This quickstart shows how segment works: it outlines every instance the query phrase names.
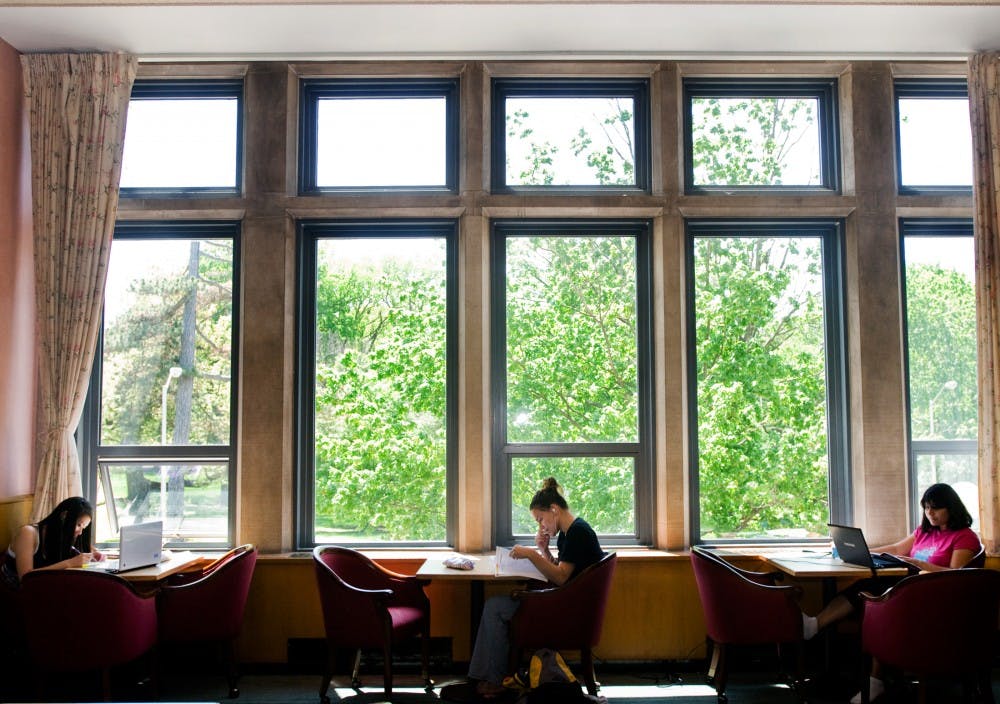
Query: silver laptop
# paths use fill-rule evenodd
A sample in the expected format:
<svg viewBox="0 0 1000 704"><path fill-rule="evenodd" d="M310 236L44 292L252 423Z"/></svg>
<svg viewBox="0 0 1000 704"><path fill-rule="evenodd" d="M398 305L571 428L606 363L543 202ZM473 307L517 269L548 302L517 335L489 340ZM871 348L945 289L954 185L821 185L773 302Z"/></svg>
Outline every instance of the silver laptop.
<svg viewBox="0 0 1000 704"><path fill-rule="evenodd" d="M872 554L870 551L861 529L856 527L828 524L831 536L840 559L847 563L869 568L874 575L880 569L902 567L911 569L912 565L888 553Z"/></svg>
<svg viewBox="0 0 1000 704"><path fill-rule="evenodd" d="M157 564L161 561L163 536L163 523L159 521L129 525L124 525L120 527L119 556L118 560L114 559L88 563L85 567L98 571L108 572L113 574L142 568Z"/></svg>

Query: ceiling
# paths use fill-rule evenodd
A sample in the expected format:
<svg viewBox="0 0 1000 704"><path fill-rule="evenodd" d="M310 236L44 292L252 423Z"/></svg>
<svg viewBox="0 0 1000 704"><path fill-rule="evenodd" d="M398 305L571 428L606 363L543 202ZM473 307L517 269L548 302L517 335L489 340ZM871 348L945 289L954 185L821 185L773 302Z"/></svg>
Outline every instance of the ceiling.
<svg viewBox="0 0 1000 704"><path fill-rule="evenodd" d="M502 2L471 0L467 2L368 0L305 3L291 2L228 4L216 0L188 3L162 1L105 3L83 2L60 4L52 0L0 2L0 37L19 51L88 50L125 50L150 61L190 60L443 58L666 59L728 58L809 59L839 58L960 59L983 49L1000 49L1000 3L942 1L904 4L887 2L717 2L710 0L663 2L608 0Z"/></svg>

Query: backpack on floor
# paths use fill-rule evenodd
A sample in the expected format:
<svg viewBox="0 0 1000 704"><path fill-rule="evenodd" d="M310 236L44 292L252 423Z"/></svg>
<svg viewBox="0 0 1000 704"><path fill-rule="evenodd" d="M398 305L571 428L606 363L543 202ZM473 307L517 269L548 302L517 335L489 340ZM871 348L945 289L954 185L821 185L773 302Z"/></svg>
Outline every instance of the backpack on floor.
<svg viewBox="0 0 1000 704"><path fill-rule="evenodd" d="M586 694L559 652L547 648L536 651L532 656L527 669L518 672L504 682L505 686L519 689L522 693L516 704L578 704L584 702L602 701L604 698L593 698Z"/></svg>

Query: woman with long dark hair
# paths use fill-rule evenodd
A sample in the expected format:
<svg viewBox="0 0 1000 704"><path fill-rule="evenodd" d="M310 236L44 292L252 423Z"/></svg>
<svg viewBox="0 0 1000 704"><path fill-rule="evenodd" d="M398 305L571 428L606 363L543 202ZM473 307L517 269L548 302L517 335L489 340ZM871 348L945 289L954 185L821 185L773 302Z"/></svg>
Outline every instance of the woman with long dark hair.
<svg viewBox="0 0 1000 704"><path fill-rule="evenodd" d="M103 555L93 547L92 528L94 508L84 497L71 497L59 503L50 514L36 524L26 524L18 530L4 556L2 567L3 578L13 585L19 584L21 578L30 571L44 569L62 569L82 566L88 562L103 559Z"/></svg>
<svg viewBox="0 0 1000 704"><path fill-rule="evenodd" d="M891 553L923 572L941 571L961 568L968 564L980 549L981 545L978 536L971 529L973 519L956 491L948 484L938 483L931 486L924 492L920 503L923 513L920 525L909 535L893 544L872 548L872 553ZM872 593L882 593L901 578L874 577L856 582L841 592L814 617L803 614L803 634L806 639L812 638L820 630L862 608L859 595L862 591ZM870 698L874 699L884 692L880 665L875 661L869 684ZM861 701L861 693L850 700L854 704Z"/></svg>

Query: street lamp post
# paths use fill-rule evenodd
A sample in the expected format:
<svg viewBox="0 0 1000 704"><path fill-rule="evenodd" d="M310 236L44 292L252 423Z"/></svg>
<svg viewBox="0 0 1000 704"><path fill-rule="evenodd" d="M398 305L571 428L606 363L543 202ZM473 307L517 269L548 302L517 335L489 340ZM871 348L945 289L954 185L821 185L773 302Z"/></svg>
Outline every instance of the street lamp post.
<svg viewBox="0 0 1000 704"><path fill-rule="evenodd" d="M161 400L161 446L166 446L167 442L167 395L171 380L180 377L184 369L174 366L169 369L167 377L162 387ZM166 467L161 463L160 468L160 519L165 521L166 515L166 507L167 485Z"/></svg>
<svg viewBox="0 0 1000 704"><path fill-rule="evenodd" d="M931 440L934 440L934 414L935 404L937 400L944 391L954 391L957 387L958 383L954 380L948 380L942 384L940 388L929 403L929 431L928 435ZM936 454L931 454L931 464L932 484L937 483Z"/></svg>

